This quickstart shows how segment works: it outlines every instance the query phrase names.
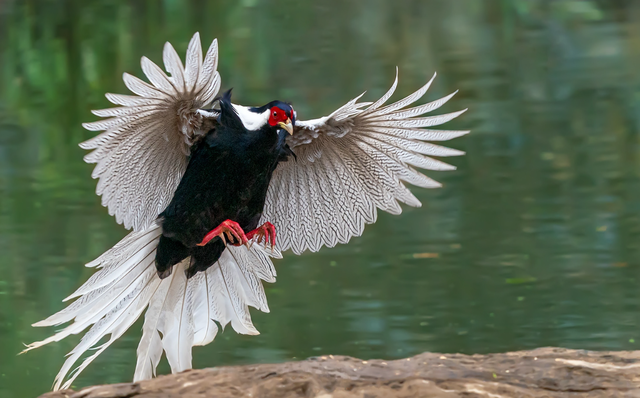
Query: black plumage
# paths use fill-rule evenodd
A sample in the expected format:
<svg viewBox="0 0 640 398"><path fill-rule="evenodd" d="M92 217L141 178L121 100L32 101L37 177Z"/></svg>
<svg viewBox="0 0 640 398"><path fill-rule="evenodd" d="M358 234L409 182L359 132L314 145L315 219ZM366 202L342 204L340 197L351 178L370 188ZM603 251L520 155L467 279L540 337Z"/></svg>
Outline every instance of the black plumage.
<svg viewBox="0 0 640 398"><path fill-rule="evenodd" d="M226 220L236 221L245 232L255 229L261 217L270 180L279 161L286 161L293 153L286 143L287 132L278 126L267 123L257 130L247 130L230 102L230 91L220 98L220 114L214 127L198 142L193 146L188 166L171 202L159 216L162 226L162 233L156 255L156 268L161 279L170 275L172 266L191 255L191 263L187 271L187 278L200 271L204 271L215 263L225 249L225 244L218 236L204 246L197 246L206 234ZM259 114L276 106L293 115L290 106L278 100L259 108L251 108L252 112Z"/></svg>

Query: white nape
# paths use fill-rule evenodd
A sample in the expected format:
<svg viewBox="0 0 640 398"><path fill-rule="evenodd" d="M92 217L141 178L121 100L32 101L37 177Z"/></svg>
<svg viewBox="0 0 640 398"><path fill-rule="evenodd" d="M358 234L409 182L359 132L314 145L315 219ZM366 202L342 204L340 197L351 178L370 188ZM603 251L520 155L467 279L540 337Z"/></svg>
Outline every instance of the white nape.
<svg viewBox="0 0 640 398"><path fill-rule="evenodd" d="M241 106L243 105L232 104L233 108L235 109L238 114L240 119L247 130L253 131L259 129L268 123L269 116L270 110L268 109L262 113L258 113L251 111L249 107Z"/></svg>

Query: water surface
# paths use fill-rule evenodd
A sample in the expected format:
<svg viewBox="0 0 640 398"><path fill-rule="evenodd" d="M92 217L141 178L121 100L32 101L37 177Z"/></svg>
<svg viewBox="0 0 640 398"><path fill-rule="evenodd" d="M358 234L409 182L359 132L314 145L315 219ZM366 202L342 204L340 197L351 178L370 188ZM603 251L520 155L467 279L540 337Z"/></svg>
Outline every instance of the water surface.
<svg viewBox="0 0 640 398"><path fill-rule="evenodd" d="M410 93L439 71L427 101L461 90L443 109L443 113L469 107L469 111L446 127L474 132L449 144L468 152L468 156L450 159L458 171L428 174L446 184L439 190L413 189L423 208L405 208L401 216L380 214L377 223L346 245L300 256L289 254L277 262L278 282L266 286L271 314L252 312L259 336L240 336L229 327L213 344L195 349L195 367L292 360L325 354L340 354L368 358L400 358L425 351L484 353L557 346L597 350L639 349L640 205L639 145L640 105L640 3L592 1L328 1L147 2L13 1L0 2L0 397L31 397L48 390L66 354L79 340L72 338L17 357L23 343L44 339L53 329L33 329L29 325L64 307L60 301L87 279L93 271L82 266L118 241L126 232L102 208L78 143L92 136L79 123L96 119L88 110L108 107L103 92L126 92L120 76L125 70L140 76L139 57L145 55L160 62L163 43L169 39L182 55L193 32L199 31L206 47L215 36L220 40L220 69L224 88L233 87L236 102L259 105L276 98L293 102L301 119L323 116L366 89L370 100L378 97L391 85L396 64L400 71L399 96ZM74 386L128 381L132 378L140 321L83 373Z"/></svg>

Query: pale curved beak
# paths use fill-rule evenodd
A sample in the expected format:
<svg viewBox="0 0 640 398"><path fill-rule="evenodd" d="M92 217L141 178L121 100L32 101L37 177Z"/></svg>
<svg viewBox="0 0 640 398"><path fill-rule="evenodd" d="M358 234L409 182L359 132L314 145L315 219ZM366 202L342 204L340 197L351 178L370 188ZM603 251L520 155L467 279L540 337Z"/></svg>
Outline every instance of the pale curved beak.
<svg viewBox="0 0 640 398"><path fill-rule="evenodd" d="M293 125L290 118L289 118L285 121L287 122L279 122L278 125L280 127L287 131L291 136L293 133Z"/></svg>

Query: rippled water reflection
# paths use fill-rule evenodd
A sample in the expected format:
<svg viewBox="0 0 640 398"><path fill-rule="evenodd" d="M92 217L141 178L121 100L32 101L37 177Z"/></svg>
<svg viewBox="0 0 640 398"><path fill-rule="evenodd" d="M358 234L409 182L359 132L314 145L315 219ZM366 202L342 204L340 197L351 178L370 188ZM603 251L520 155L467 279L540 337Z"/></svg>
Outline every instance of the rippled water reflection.
<svg viewBox="0 0 640 398"><path fill-rule="evenodd" d="M591 349L637 349L640 342L640 295L638 291L640 216L639 127L640 2L565 1L408 1L399 6L391 2L325 1L316 4L295 1L183 2L178 1L117 3L105 0L93 2L8 1L0 4L0 397L27 397L46 391L75 340L70 339L16 358L24 343L45 338L51 331L28 326L63 307L61 300L92 274L83 266L126 234L100 205L77 143L90 136L79 124L94 119L89 110L107 106L103 92L125 92L120 76L124 70L141 75L137 61L142 54L159 62L163 42L170 39L182 54L190 37L197 29L205 41L220 38L220 70L225 87L232 87L237 101L257 105L275 98L293 101L301 118L321 116L368 88L372 99L388 88L396 65L400 68L399 95L409 93L438 71L429 100L461 89L443 111L469 107L469 112L447 127L473 130L473 134L451 143L469 154L452 160L457 172L430 173L446 185L442 190L413 190L425 206L394 216L380 213L378 222L348 245L298 257L291 255L277 263L278 282L267 286L271 314L253 313L260 337L238 336L230 328L207 347L195 349L195 366L281 361L329 353L368 357L398 358L424 351L482 353L551 346ZM77 380L77 386L130 380L141 324L137 325L102 356Z"/></svg>

